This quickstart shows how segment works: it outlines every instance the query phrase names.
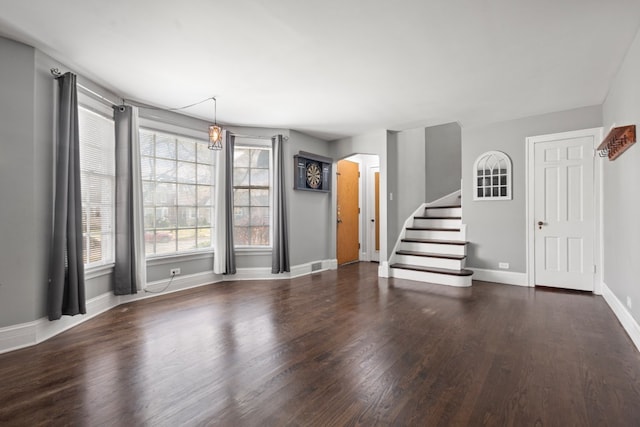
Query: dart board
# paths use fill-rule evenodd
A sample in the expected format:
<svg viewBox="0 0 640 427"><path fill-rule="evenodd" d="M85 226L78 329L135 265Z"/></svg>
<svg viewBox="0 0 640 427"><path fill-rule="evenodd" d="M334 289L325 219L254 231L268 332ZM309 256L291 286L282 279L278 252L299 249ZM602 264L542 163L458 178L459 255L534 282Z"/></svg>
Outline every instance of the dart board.
<svg viewBox="0 0 640 427"><path fill-rule="evenodd" d="M331 171L332 159L307 153L302 152L294 157L294 189L322 192L331 192Z"/></svg>

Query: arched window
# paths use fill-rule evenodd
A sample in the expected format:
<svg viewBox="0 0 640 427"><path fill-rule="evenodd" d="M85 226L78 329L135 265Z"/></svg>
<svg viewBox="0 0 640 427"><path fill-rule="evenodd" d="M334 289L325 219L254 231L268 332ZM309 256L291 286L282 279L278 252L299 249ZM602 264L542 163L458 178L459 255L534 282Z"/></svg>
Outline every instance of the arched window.
<svg viewBox="0 0 640 427"><path fill-rule="evenodd" d="M505 153L497 151L490 151L484 153L478 157L474 164L474 200L511 200L511 162L509 158Z"/></svg>

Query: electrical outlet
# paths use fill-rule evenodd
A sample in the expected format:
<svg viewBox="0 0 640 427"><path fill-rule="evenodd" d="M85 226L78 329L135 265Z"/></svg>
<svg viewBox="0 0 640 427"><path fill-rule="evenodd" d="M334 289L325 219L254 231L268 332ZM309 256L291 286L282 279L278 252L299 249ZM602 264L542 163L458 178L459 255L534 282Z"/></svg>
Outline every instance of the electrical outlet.
<svg viewBox="0 0 640 427"><path fill-rule="evenodd" d="M181 269L179 268L172 268L174 269L170 269L170 276L174 276L182 274L181 273Z"/></svg>
<svg viewBox="0 0 640 427"><path fill-rule="evenodd" d="M501 269L509 269L509 263L501 262L500 262L498 266Z"/></svg>
<svg viewBox="0 0 640 427"><path fill-rule="evenodd" d="M628 308L628 309L632 309L632 302L630 297L628 295L626 298L626 304Z"/></svg>

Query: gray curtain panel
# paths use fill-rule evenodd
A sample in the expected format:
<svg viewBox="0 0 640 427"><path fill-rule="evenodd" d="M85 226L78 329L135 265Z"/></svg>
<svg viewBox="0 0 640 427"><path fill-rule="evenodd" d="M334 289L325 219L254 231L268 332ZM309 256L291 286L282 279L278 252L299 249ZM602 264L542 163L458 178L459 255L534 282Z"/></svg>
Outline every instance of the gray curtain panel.
<svg viewBox="0 0 640 427"><path fill-rule="evenodd" d="M53 229L47 302L48 320L58 320L63 315L86 314L83 250L80 164L76 76L69 72L58 78L59 93L57 117L57 138L55 150L56 154L53 225Z"/></svg>
<svg viewBox="0 0 640 427"><path fill-rule="evenodd" d="M138 140L137 110L130 106L114 106L116 167L116 191L115 244L114 295L121 295L134 294L145 286L139 273L140 267L145 268L144 261L144 247L140 248L140 237L145 231L140 228L139 211L142 207L136 199L137 195L142 193L140 176L136 176L139 169Z"/></svg>
<svg viewBox="0 0 640 427"><path fill-rule="evenodd" d="M225 182L225 207L226 229L226 239L225 244L226 248L225 266L225 270L224 274L236 274L236 266L234 242L233 236L234 230L233 218L234 214L233 210L234 204L233 183L234 169L233 171L235 137L230 132L226 132L226 143Z"/></svg>
<svg viewBox="0 0 640 427"><path fill-rule="evenodd" d="M273 160L273 189L274 193L273 198L274 202L273 211L273 239L272 262L272 274L276 274L290 271L288 239L288 230L285 176L284 150L283 135L277 135L272 138Z"/></svg>

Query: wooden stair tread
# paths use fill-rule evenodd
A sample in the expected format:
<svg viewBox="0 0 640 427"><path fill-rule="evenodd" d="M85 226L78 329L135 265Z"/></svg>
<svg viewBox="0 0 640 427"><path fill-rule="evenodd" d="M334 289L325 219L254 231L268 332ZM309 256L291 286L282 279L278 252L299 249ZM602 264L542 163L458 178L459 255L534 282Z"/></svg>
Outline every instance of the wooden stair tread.
<svg viewBox="0 0 640 427"><path fill-rule="evenodd" d="M409 238L405 238L400 241L404 242L423 243L444 244L461 245L465 245L468 243L465 241L443 240L435 239L429 239Z"/></svg>
<svg viewBox="0 0 640 427"><path fill-rule="evenodd" d="M407 227L406 230L421 231L438 231L457 232L461 232L460 228L447 228L427 227Z"/></svg>
<svg viewBox="0 0 640 427"><path fill-rule="evenodd" d="M455 208L460 208L463 206L459 205L445 205L441 206L430 206L432 207L427 206L426 209L438 209Z"/></svg>
<svg viewBox="0 0 640 427"><path fill-rule="evenodd" d="M424 272L450 275L457 276L469 276L473 275L473 271L464 269L460 270L455 270L439 268L431 267L426 267L408 264L396 263L389 266L392 268L396 268Z"/></svg>
<svg viewBox="0 0 640 427"><path fill-rule="evenodd" d="M461 260L465 259L467 257L463 255L453 255L434 253L421 252L417 251L402 250L398 250L395 254L402 255L406 255L422 257L426 257L446 259Z"/></svg>
<svg viewBox="0 0 640 427"><path fill-rule="evenodd" d="M445 219L460 220L463 219L459 216L414 216L414 219Z"/></svg>

